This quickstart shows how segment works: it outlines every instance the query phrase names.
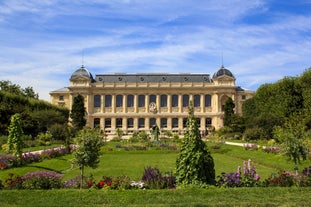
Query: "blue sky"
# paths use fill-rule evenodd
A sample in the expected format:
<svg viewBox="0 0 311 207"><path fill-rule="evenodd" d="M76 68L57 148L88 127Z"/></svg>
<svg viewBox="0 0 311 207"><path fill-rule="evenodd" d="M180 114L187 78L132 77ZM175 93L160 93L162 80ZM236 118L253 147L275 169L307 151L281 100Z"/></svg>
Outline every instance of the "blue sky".
<svg viewBox="0 0 311 207"><path fill-rule="evenodd" d="M212 75L221 67L222 63L235 75L237 85L255 91L261 84L274 82L286 76L297 76L311 66L311 0L192 0L55 0L6 0L0 2L0 80L9 80L24 87L31 86L39 93L39 98L49 101L49 92L69 85L70 75L83 64L92 74L117 73L146 73L150 72L177 73L207 73Z"/></svg>

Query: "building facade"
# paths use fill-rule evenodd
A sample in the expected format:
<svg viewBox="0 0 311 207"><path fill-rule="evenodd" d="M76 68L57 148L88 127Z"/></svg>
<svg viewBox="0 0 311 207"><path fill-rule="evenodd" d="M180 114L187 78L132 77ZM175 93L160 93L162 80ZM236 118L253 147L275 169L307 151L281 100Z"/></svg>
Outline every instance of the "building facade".
<svg viewBox="0 0 311 207"><path fill-rule="evenodd" d="M169 131L183 135L186 125L189 102L193 103L195 116L202 134L206 134L210 128L220 129L223 125L223 107L226 101L229 97L233 99L235 104L235 112L241 115L243 102L249 98L253 97L254 92L243 89L235 84L235 78L231 72L222 66L211 78L209 74L140 74L102 74L96 75L94 79L92 75L83 65L71 75L69 86L61 89L50 92L51 103L54 104L64 106L71 109L74 97L79 93L83 96L85 101L87 125L91 127L98 127L106 132L107 135L111 137L115 136L117 129L121 129L124 134L129 136L133 133L143 131L150 133L150 129L155 125L159 127L161 132Z"/></svg>

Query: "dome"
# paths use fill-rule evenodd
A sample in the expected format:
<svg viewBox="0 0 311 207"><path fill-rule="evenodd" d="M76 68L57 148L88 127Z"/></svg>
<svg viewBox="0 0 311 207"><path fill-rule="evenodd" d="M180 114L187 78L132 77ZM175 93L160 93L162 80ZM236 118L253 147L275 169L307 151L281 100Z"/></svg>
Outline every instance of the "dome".
<svg viewBox="0 0 311 207"><path fill-rule="evenodd" d="M227 69L222 65L222 66L215 74L214 72L213 79L216 78L226 75L227 76L234 78L234 76L231 71Z"/></svg>
<svg viewBox="0 0 311 207"><path fill-rule="evenodd" d="M73 73L72 72L71 78L77 77L80 76L88 78L92 80L93 80L93 77L91 73L83 66L85 65L82 65L81 68L80 68Z"/></svg>

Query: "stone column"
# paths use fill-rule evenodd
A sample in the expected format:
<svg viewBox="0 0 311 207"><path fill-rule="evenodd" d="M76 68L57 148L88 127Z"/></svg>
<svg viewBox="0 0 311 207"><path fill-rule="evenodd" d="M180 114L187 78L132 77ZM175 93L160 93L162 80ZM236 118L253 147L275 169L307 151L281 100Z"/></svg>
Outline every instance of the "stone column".
<svg viewBox="0 0 311 207"><path fill-rule="evenodd" d="M182 111L183 106L182 97L184 95L180 94L178 96L178 112L181 113Z"/></svg>
<svg viewBox="0 0 311 207"><path fill-rule="evenodd" d="M204 108L205 110L205 104L204 100L205 96L206 95L202 94L200 96L200 104L201 110L199 111L203 113L204 112L205 112Z"/></svg>
<svg viewBox="0 0 311 207"><path fill-rule="evenodd" d="M145 105L146 113L150 112L149 111L149 95L145 95Z"/></svg>
<svg viewBox="0 0 311 207"><path fill-rule="evenodd" d="M112 102L111 104L112 112L113 113L117 112L116 111L116 96L117 95L113 94L111 96Z"/></svg>
<svg viewBox="0 0 311 207"><path fill-rule="evenodd" d="M122 99L123 103L123 113L126 113L127 111L127 94L124 94L123 97L123 101Z"/></svg>
<svg viewBox="0 0 311 207"><path fill-rule="evenodd" d="M101 95L101 99L100 112L103 113L104 111L104 106L105 102L104 104L105 98L104 100L104 95Z"/></svg>
<svg viewBox="0 0 311 207"><path fill-rule="evenodd" d="M172 111L172 96L173 95L169 94L167 96L168 101L167 99L167 103L168 113L171 113Z"/></svg>
<svg viewBox="0 0 311 207"><path fill-rule="evenodd" d="M137 113L138 111L138 96L136 93L134 96L134 113Z"/></svg>

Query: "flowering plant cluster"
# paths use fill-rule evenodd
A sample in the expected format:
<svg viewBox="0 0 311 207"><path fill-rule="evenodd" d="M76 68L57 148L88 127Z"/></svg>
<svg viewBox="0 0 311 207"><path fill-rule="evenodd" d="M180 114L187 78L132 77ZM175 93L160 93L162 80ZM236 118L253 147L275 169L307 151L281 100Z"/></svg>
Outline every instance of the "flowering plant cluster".
<svg viewBox="0 0 311 207"><path fill-rule="evenodd" d="M62 187L62 174L57 173L52 171L38 171L34 172L27 173L23 176L13 175L15 174L11 173L9 174L9 178L5 180L5 182L7 189L57 189Z"/></svg>
<svg viewBox="0 0 311 207"><path fill-rule="evenodd" d="M263 146L262 148L262 152L263 151L267 153L272 153L276 154L280 152L281 148L277 146Z"/></svg>
<svg viewBox="0 0 311 207"><path fill-rule="evenodd" d="M45 150L41 153L33 153L29 152L23 153L21 158L22 162L18 162L18 157L10 154L3 154L5 153L0 154L0 170L6 169L14 167L18 167L22 164L29 164L35 162L40 162L44 159L49 158L53 158L65 155L70 153L74 148L74 146L73 146L69 149L64 147L60 147L48 149Z"/></svg>
<svg viewBox="0 0 311 207"><path fill-rule="evenodd" d="M31 172L26 174L22 177L23 183L22 182L23 189L58 189L62 187L62 176L64 175L51 171L38 171L34 172Z"/></svg>
<svg viewBox="0 0 311 207"><path fill-rule="evenodd" d="M145 167L144 173L142 177L142 182L144 182L145 187L151 189L160 189L175 188L176 184L176 180L175 176L173 176L171 172L170 172L165 175L163 175L157 167L147 167L146 169Z"/></svg>
<svg viewBox="0 0 311 207"><path fill-rule="evenodd" d="M227 174L222 172L221 176L218 176L217 185L217 186L222 187L248 187L259 186L260 182L259 183L260 177L256 172L255 168L252 164L252 162L249 158L248 162L244 161L243 164L243 171L242 173L241 168L242 167L238 166L237 172L232 172Z"/></svg>

